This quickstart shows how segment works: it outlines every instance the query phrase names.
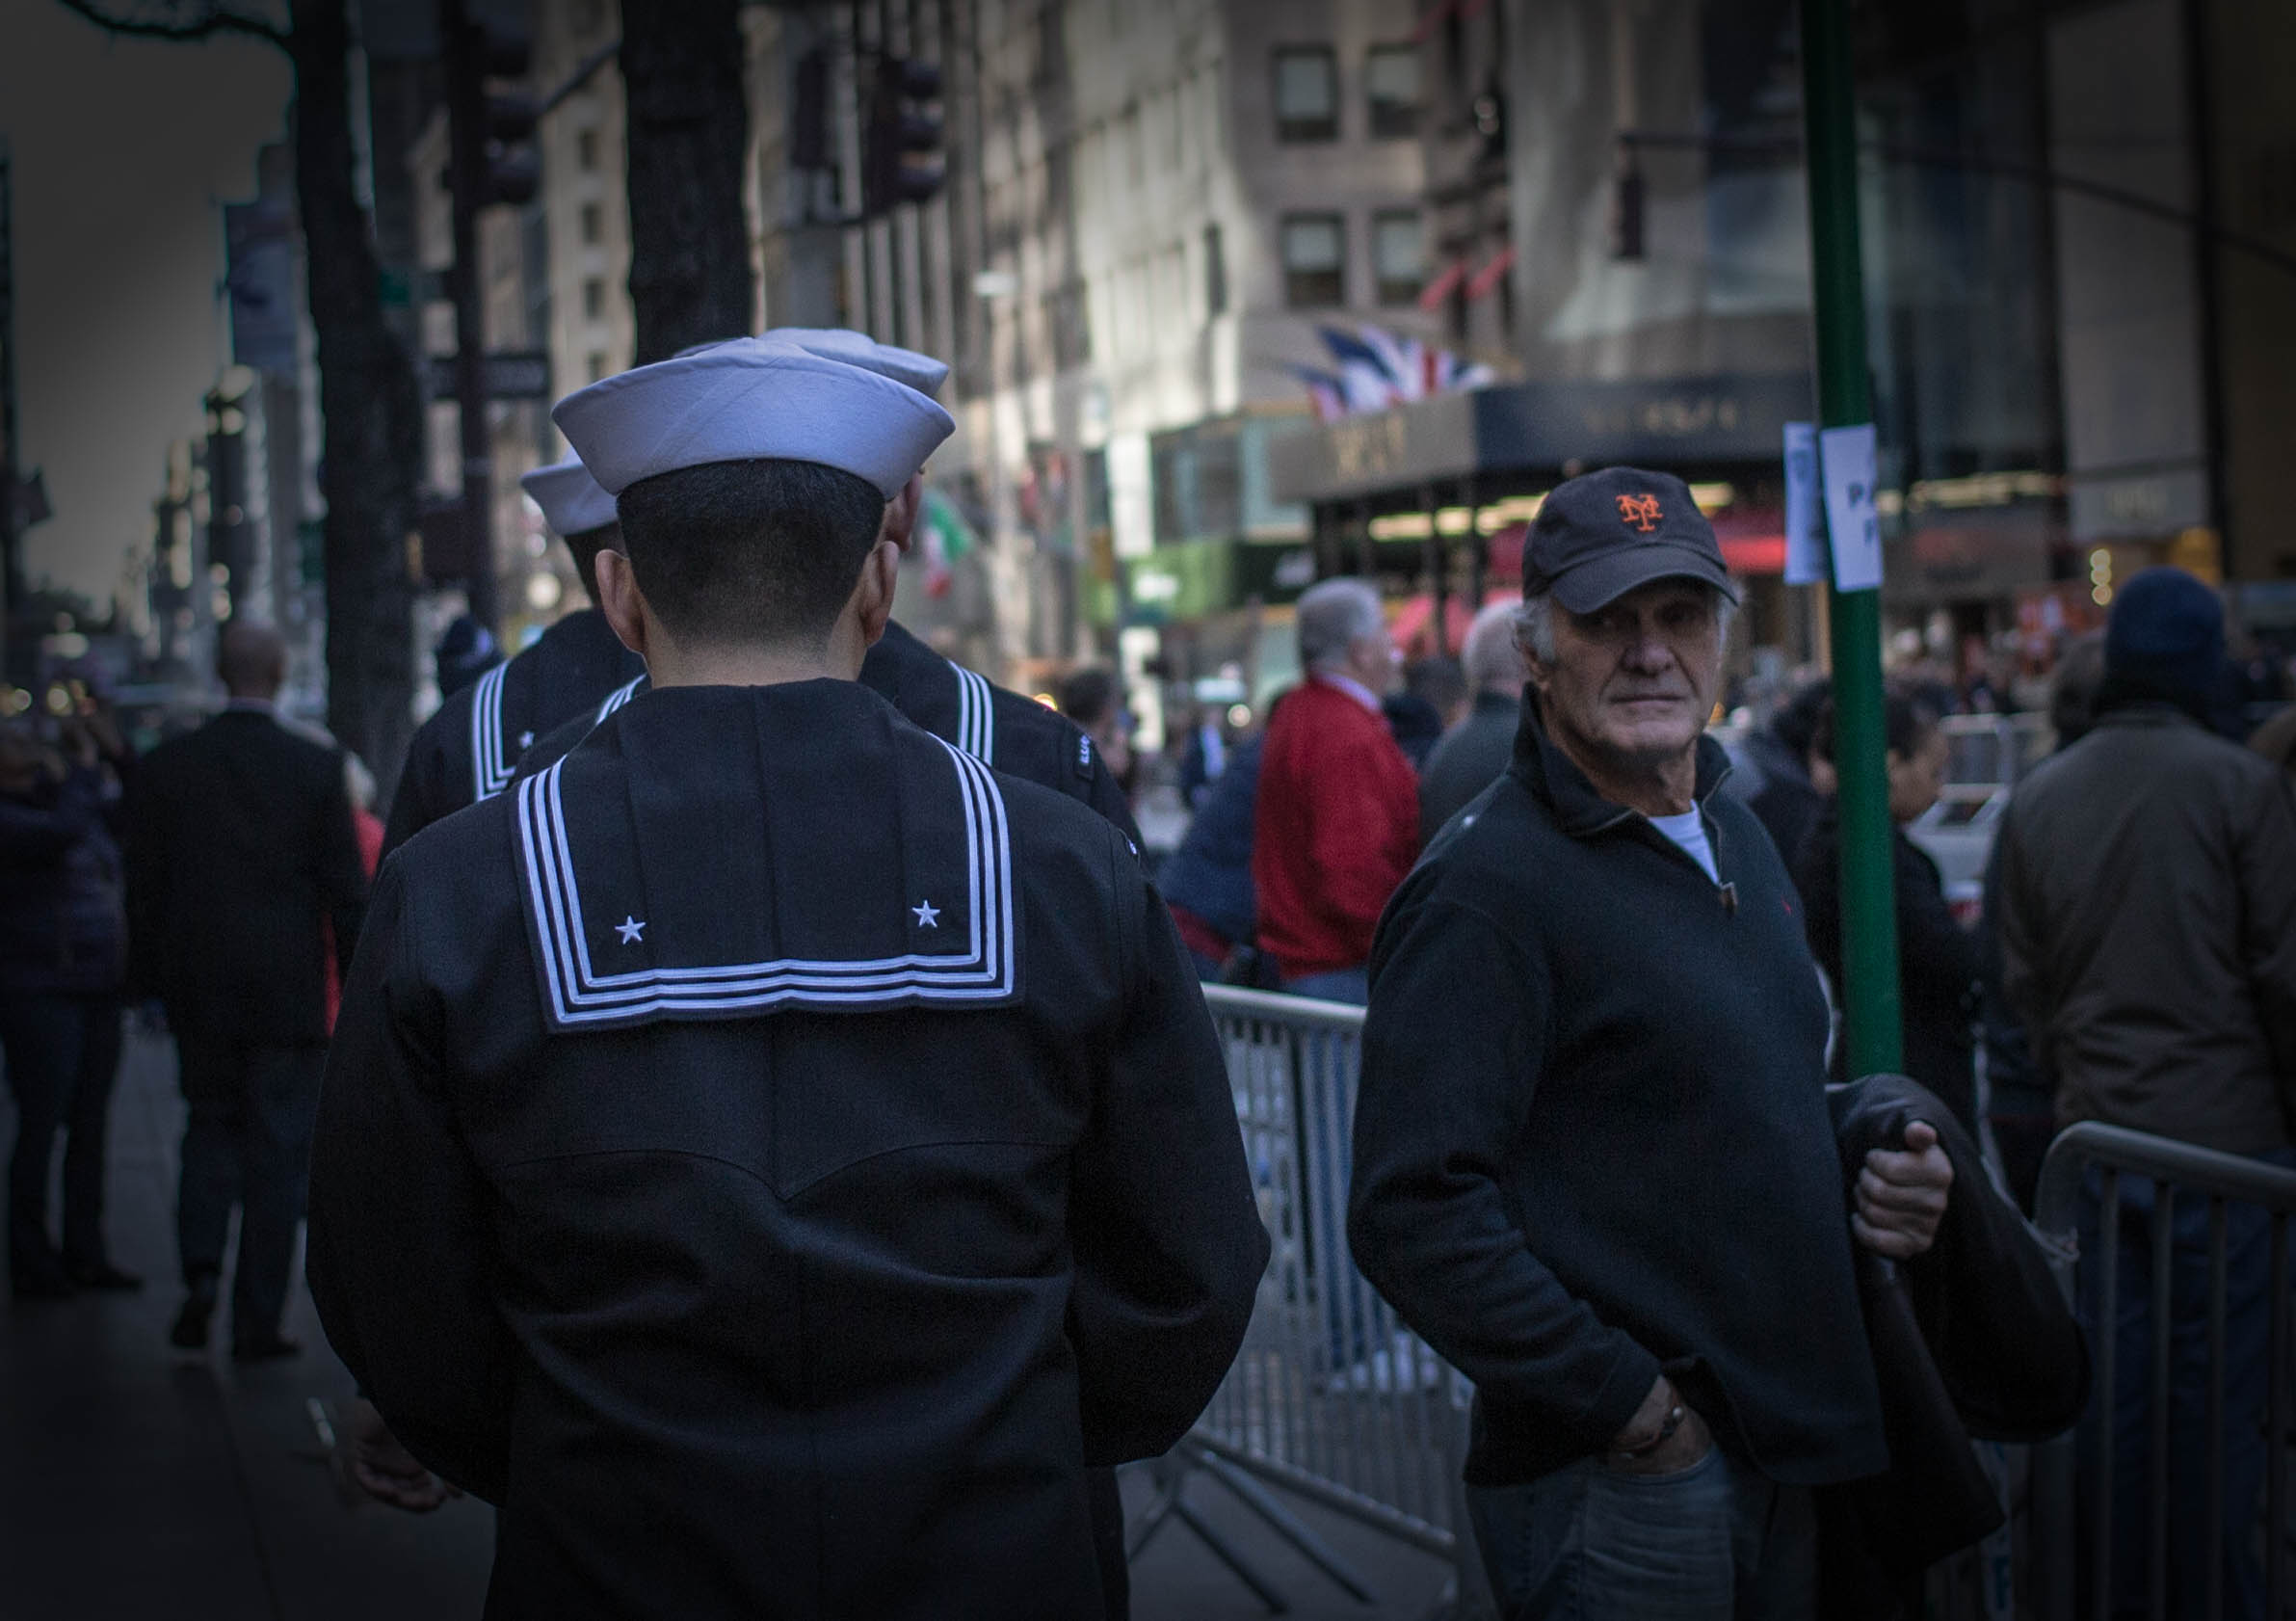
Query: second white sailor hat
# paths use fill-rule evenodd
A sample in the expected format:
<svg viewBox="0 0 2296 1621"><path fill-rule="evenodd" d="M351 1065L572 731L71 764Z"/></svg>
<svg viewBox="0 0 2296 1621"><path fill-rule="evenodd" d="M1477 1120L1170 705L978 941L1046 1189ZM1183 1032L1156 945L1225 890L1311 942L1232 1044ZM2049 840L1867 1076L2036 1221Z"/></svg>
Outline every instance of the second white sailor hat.
<svg viewBox="0 0 2296 1621"><path fill-rule="evenodd" d="M788 342L742 339L712 345L604 379L563 399L552 409L553 419L602 488L615 494L646 477L711 463L766 459L803 461L832 466L867 480L889 501L955 429L949 413L925 394L876 370L833 359Z"/></svg>
<svg viewBox="0 0 2296 1621"><path fill-rule="evenodd" d="M571 453L556 463L527 471L519 477L522 488L541 509L548 529L564 538L616 522L617 511L613 496L601 488L578 456Z"/></svg>
<svg viewBox="0 0 2296 1621"><path fill-rule="evenodd" d="M951 369L945 362L912 350L880 342L851 329L813 329L786 327L770 329L762 335L764 341L790 343L814 354L870 369L936 399Z"/></svg>

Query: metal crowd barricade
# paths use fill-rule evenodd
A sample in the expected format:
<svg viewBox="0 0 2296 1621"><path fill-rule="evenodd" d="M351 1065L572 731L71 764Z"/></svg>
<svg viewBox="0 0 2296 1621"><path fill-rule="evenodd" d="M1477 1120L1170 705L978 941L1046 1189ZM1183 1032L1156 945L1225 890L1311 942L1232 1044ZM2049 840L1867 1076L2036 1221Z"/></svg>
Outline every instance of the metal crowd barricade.
<svg viewBox="0 0 2296 1621"><path fill-rule="evenodd" d="M2039 1224L2053 1245L2059 1281L2077 1307L2087 1297L2094 1324L2119 1324L2123 1295L2117 1241L2132 1179L2151 1186L2148 1439L2140 1543L2117 1543L2111 1523L2119 1470L2112 1415L2120 1348L2117 1334L2091 1329L2095 1388L2088 1423L2097 1426L2087 1448L2069 1436L2039 1449L2034 1485L2033 1565L2042 1617L2054 1621L2113 1614L2117 1560L2137 1556L2147 1577L2147 1615L2191 1614L2192 1571L2180 1572L2177 1594L2170 1591L2172 1405L2177 1291L2175 1211L2185 1201L2206 1202L2204 1475L2200 1487L2206 1572L2198 1579L2208 1618L2228 1614L2224 1555L2226 1447L2239 1425L2264 1425L2263 1520L2245 1531L2262 1565L2266 1615L2278 1621L2287 1614L2291 1419L2287 1281L2288 1218L2296 1209L2296 1170L2108 1126L2084 1122L2061 1133L2047 1154L2038 1194ZM2229 1207L2258 1206L2270 1216L2269 1264L2262 1309L2268 1321L2263 1413L2228 1411ZM2091 1254L2078 1253L2083 1232L2102 1236Z"/></svg>
<svg viewBox="0 0 2296 1621"><path fill-rule="evenodd" d="M1453 1573L1434 1614L1457 1619L1486 1614L1484 1578L1467 1524L1461 1482L1469 1386L1398 1319L1353 1265L1344 1236L1349 1159L1363 1016L1361 1008L1225 986L1204 988L1224 1046L1241 1130L1273 1250L1242 1350L1196 1428L1158 1468L1157 1499L1131 1537L1134 1554L1171 1518L1179 1518L1275 1612L1288 1606L1270 1581L1196 1512L1183 1494L1193 1478L1207 1477L1229 1491L1334 1582L1364 1603L1374 1596L1345 1559L1261 1486L1267 1481L1451 1563Z"/></svg>

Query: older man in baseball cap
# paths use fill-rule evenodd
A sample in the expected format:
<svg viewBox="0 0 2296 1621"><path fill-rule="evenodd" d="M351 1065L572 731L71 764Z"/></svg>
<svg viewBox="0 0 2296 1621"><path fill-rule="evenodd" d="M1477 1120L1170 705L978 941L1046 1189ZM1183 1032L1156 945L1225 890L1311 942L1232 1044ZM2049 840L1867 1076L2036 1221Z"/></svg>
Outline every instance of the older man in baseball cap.
<svg viewBox="0 0 2296 1621"><path fill-rule="evenodd" d="M1349 1230L1360 1267L1415 1330L1476 1382L1478 1417L1465 1472L1477 1537L1505 1614L1811 1617L1817 1605L1814 1487L1878 1474L1889 1461L1851 1260L1854 1241L1897 1258L1927 1249L1944 1209L1952 1170L1927 1124L1910 1128L1905 1151L1874 1154L1850 1220L1824 1090L1828 1012L1784 867L1752 812L1715 790L1727 767L1721 747L1704 737L1736 594L1711 528L1678 477L1619 466L1566 482L1545 499L1525 546L1520 643L1530 686L1511 769L1449 821L1385 913L1373 949Z"/></svg>

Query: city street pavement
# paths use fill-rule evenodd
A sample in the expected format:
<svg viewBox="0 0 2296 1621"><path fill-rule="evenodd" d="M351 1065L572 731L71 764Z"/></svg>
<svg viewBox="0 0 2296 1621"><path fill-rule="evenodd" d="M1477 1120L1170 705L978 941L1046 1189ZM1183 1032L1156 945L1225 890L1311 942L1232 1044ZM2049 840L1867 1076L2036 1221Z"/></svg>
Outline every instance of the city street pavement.
<svg viewBox="0 0 2296 1621"><path fill-rule="evenodd" d="M351 1380L327 1348L306 1294L297 1289L285 1326L307 1349L296 1360L240 1369L228 1358L228 1308L218 1311L214 1348L202 1355L172 1350L165 1336L180 1297L172 1256L172 1205L181 1113L171 1043L131 1035L112 1116L108 1227L116 1262L148 1280L142 1293L0 1305L0 1617L16 1621L456 1621L480 1614L490 1555L491 1510L467 1499L420 1518L344 1496L336 1487L318 1423L350 1398ZM1437 1602L1445 1573L1438 1561L1296 1498L1276 1494L1351 1564L1376 1597L1371 1605L1354 1600L1268 1529L1217 1480L1196 1475L1184 1498L1286 1600L1297 1618L1417 1618ZM1185 1524L1170 1520L1134 1563L1135 1614L1143 1621L1246 1621L1269 1611ZM1145 1467L1125 1472L1125 1501L1138 1516L1156 1489ZM13 1112L0 1103L0 1144L13 1140Z"/></svg>

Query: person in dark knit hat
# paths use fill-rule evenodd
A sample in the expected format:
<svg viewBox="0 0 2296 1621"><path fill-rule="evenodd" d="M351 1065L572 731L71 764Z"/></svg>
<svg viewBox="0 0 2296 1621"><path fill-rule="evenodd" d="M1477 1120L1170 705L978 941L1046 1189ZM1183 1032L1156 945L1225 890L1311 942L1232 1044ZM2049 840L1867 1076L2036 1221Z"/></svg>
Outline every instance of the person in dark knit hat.
<svg viewBox="0 0 2296 1621"><path fill-rule="evenodd" d="M2215 592L2185 571L2157 567L2132 577L2112 603L2095 729L2019 785L2003 823L1999 860L2004 990L2025 1022L2042 1073L2054 1075L2056 1124L2096 1119L2224 1152L2296 1165L2287 1110L2296 1077L2296 812L2286 776L2207 727L2226 660L2223 613ZM2262 1571L2247 1543L2267 1457L2256 1420L2266 1395L2271 1227L2262 1209L2234 1204L2228 1209L2223 1435L2208 1435L2206 1354L2179 1355L2173 1369L2167 1581L2174 1613L2196 1613L2218 1566L2228 1617L2263 1614ZM2147 1288L2126 1284L2120 1301L2115 1469L2130 1481L2149 1478L2152 1332ZM2130 1182L2121 1192L2121 1277L2148 1276L2154 1219L2170 1220L2177 1276L2204 1277L2211 1262L2208 1205L2189 1200L2159 1215L2150 1183ZM2114 1503L2115 1611L2141 1607L2151 1574L2139 1498ZM2207 1547L2205 1459L2212 1439L2225 1448L2220 1545ZM2205 1346L2205 1298L2178 1293L2177 1343ZM2084 1248L2095 1254L2097 1212L2092 1203Z"/></svg>

